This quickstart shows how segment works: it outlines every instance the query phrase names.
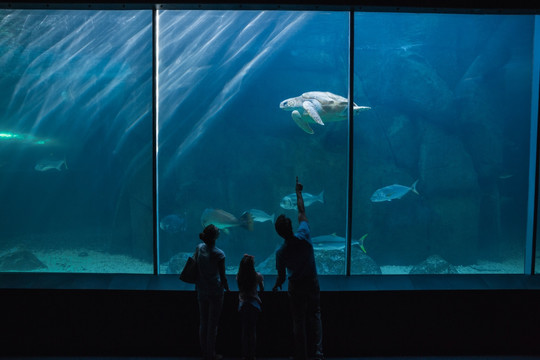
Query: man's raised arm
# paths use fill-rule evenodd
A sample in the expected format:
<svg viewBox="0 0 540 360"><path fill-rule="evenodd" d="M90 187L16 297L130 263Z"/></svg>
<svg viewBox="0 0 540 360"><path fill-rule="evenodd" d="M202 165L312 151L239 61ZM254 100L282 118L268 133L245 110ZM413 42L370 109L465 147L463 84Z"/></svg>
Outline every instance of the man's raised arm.
<svg viewBox="0 0 540 360"><path fill-rule="evenodd" d="M305 210L304 202L302 194L303 186L302 184L298 182L298 175L296 178L296 189L295 187L297 199L298 215L298 219L299 223L303 221L308 221Z"/></svg>

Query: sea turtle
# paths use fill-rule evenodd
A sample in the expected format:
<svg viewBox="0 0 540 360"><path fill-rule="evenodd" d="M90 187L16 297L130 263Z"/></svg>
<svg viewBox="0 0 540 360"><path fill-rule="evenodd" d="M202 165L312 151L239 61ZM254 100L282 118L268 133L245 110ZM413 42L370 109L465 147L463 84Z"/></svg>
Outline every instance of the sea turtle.
<svg viewBox="0 0 540 360"><path fill-rule="evenodd" d="M341 121L346 120L348 116L348 100L341 96L329 92L315 91L311 91L302 94L301 96L287 99L280 103L280 108L287 111L292 111L291 115L296 124L303 130L312 135L314 132L308 122L317 123L324 126L324 122ZM353 102L353 110L354 114L371 109L369 106L359 106Z"/></svg>

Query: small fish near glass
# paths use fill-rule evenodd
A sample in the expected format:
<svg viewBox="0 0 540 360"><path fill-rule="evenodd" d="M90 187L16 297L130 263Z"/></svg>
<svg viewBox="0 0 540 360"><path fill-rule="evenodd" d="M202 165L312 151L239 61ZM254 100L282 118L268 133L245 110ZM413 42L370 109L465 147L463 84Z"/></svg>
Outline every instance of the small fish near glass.
<svg viewBox="0 0 540 360"><path fill-rule="evenodd" d="M232 227L242 227L248 230L253 230L253 218L249 212L245 212L239 217L237 217L232 214L225 211L221 209L206 208L201 216L201 225L205 227L210 224L214 225L221 230L225 230Z"/></svg>
<svg viewBox="0 0 540 360"><path fill-rule="evenodd" d="M395 199L400 199L406 194L411 191L418 195L419 195L418 191L416 190L416 186L419 180L416 180L411 187L403 186L404 185L395 184L381 188L375 191L372 195L370 199L372 202L376 202L391 201Z"/></svg>
<svg viewBox="0 0 540 360"><path fill-rule="evenodd" d="M287 210L297 210L297 197L295 193L284 196L280 203L280 207L281 207ZM319 195L313 195L309 193L303 193L304 205L307 207L315 203L315 202L319 202L324 203L324 189Z"/></svg>
<svg viewBox="0 0 540 360"><path fill-rule="evenodd" d="M160 229L166 232L166 233L175 234L186 231L186 227L187 223L185 218L176 214L170 214L161 219L160 224Z"/></svg>
<svg viewBox="0 0 540 360"><path fill-rule="evenodd" d="M344 250L346 245L346 239L337 235L334 233L332 234L313 237L312 240L314 250L323 251ZM352 240L351 243L352 246L358 246L364 253L368 253L367 252L364 246L364 242L368 234L364 234L359 240Z"/></svg>
<svg viewBox="0 0 540 360"><path fill-rule="evenodd" d="M68 169L66 159L58 159L46 158L48 159L43 159L41 160L35 165L34 169L37 171L42 172L50 170L55 170L59 171L66 170Z"/></svg>
<svg viewBox="0 0 540 360"><path fill-rule="evenodd" d="M252 215L253 221L259 222L263 222L270 221L273 223L275 222L275 214L271 215L261 210L255 209L249 209L251 210L246 211Z"/></svg>

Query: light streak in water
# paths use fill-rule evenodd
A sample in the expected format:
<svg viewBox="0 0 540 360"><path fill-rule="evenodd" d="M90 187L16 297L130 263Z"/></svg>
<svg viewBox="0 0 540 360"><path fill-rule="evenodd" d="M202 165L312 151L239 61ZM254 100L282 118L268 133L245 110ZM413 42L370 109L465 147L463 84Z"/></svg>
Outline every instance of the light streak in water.
<svg viewBox="0 0 540 360"><path fill-rule="evenodd" d="M299 27L303 26L307 19L308 14L299 14L295 13L294 16L284 16L279 19L275 30L267 38L262 41L262 45L251 58L246 61L234 75L227 81L218 94L210 103L205 112L193 127L191 132L177 148L175 154L175 163L191 149L201 138L212 123L216 116L240 91L244 82L248 80L250 76L275 54L279 48L284 46L288 37L298 31ZM265 17L263 12L257 16L242 30L241 34L260 27L264 28L270 20L267 16L273 16L272 13L267 13ZM223 65L238 57L240 53L247 50L246 46L240 46L224 59ZM224 34L224 30L229 28L230 24L227 23L216 29L217 33L211 37L213 43L219 39L219 35ZM238 20L230 16L231 23L235 23ZM194 54L198 59L201 54L198 52Z"/></svg>
<svg viewBox="0 0 540 360"><path fill-rule="evenodd" d="M10 142L11 143L16 143L36 145L43 145L51 143L51 139L41 138L36 137L32 135L16 133L7 131L3 132L0 132L0 143Z"/></svg>

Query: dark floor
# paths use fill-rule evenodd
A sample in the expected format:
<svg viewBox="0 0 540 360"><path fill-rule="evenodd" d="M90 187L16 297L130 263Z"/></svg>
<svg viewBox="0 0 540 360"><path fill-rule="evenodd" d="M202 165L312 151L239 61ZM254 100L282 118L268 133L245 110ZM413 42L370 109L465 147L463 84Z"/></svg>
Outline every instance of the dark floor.
<svg viewBox="0 0 540 360"><path fill-rule="evenodd" d="M540 360L540 356L456 356L427 356L425 357L409 356L403 357L371 357L349 358L327 358L327 360L407 360ZM0 360L7 360L11 359L18 360L200 360L199 358L187 357L83 357L85 356L77 357L4 357L0 356ZM290 360L286 358L266 358L259 358L259 360ZM230 358L224 357L223 360L240 360L236 358Z"/></svg>

